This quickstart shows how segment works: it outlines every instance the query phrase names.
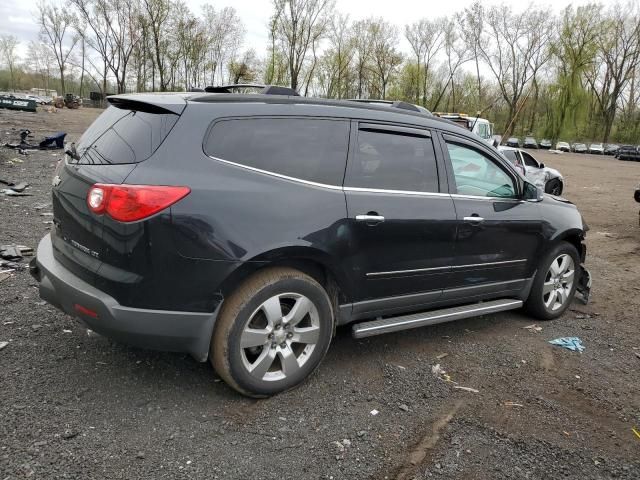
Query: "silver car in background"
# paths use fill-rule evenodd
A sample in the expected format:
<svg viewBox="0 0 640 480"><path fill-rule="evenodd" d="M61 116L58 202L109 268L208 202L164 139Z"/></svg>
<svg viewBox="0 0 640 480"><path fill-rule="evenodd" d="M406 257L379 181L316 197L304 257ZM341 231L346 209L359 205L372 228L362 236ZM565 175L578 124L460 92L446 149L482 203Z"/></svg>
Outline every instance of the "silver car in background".
<svg viewBox="0 0 640 480"><path fill-rule="evenodd" d="M501 154L515 166L517 170L521 173L531 182L542 189L547 193L558 196L562 194L564 187L564 179L560 172L552 168L546 167L544 163L538 161L530 153L519 148L501 146L497 148Z"/></svg>

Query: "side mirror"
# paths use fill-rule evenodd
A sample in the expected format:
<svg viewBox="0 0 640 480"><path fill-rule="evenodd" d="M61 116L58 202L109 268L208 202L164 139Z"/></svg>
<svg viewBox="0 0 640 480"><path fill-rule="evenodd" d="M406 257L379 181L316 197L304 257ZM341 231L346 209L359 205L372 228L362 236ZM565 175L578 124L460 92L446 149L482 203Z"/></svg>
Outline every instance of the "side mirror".
<svg viewBox="0 0 640 480"><path fill-rule="evenodd" d="M544 196L544 191L540 188L528 182L524 182L523 197L524 200L532 202L539 202L543 200Z"/></svg>
<svg viewBox="0 0 640 480"><path fill-rule="evenodd" d="M544 163L540 163L539 166L540 170L541 169L545 168L545 164Z"/></svg>
<svg viewBox="0 0 640 480"><path fill-rule="evenodd" d="M500 145L500 143L497 138L493 138L493 147L496 148Z"/></svg>

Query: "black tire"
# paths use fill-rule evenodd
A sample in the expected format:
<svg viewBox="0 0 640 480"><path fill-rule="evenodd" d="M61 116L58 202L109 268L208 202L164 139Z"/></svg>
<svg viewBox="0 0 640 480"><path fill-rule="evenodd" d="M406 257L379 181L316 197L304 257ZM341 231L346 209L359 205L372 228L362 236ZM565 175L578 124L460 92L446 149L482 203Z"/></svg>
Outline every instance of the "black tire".
<svg viewBox="0 0 640 480"><path fill-rule="evenodd" d="M548 181L545 186L545 192L552 195L559 196L562 194L563 190L563 184L559 179L555 178Z"/></svg>
<svg viewBox="0 0 640 480"><path fill-rule="evenodd" d="M282 267L275 267L260 271L245 281L224 303L216 323L210 349L210 360L215 370L232 388L245 395L257 398L264 398L296 387L318 367L327 352L333 332L333 309L330 299L323 287L311 277L295 269ZM298 329L296 325L287 325L286 316L297 306L298 300L286 297L298 296L310 310L300 322L310 326ZM247 332L247 327L259 333L270 332L265 344L249 347L241 347L241 339ZM295 343L300 331L317 328L317 341L313 343ZM280 321L269 322L265 303L275 301L279 307ZM261 374L251 373L251 369L267 356L265 363L269 363L270 369ZM292 352L297 361L287 373L285 357L290 358ZM270 371L279 366L281 370L274 372ZM289 339L281 336L286 335L294 338ZM263 323L255 327L256 321ZM284 378L277 377L284 374Z"/></svg>
<svg viewBox="0 0 640 480"><path fill-rule="evenodd" d="M572 302L579 281L580 269L580 262L578 253L575 247L568 242L562 241L552 248L543 258L538 267L530 293L528 298L524 305L525 310L534 317L541 320L551 320L557 318L562 315ZM567 292L566 283L563 290L565 292L566 298L558 308L553 300L550 306L546 305L546 300L550 300L549 294L544 294L545 283L553 282L550 270L552 262L556 262L559 257L567 254L573 261L573 280L571 286Z"/></svg>

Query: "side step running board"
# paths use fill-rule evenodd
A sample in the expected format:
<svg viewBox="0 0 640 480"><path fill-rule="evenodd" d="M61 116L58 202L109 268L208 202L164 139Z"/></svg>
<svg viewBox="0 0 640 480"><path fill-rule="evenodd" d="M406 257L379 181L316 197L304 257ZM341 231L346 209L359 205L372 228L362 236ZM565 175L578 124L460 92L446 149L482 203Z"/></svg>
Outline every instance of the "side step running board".
<svg viewBox="0 0 640 480"><path fill-rule="evenodd" d="M353 337L358 338L362 338L392 332L437 324L492 313L520 308L523 304L523 301L518 299L502 299L468 305L454 307L407 315L374 320L366 322L358 323L353 326Z"/></svg>

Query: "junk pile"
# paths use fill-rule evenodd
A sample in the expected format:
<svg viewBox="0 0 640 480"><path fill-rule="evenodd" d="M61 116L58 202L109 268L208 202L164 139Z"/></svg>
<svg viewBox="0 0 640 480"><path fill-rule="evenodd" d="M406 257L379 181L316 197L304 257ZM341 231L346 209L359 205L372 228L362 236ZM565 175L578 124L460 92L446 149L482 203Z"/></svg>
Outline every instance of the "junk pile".
<svg viewBox="0 0 640 480"><path fill-rule="evenodd" d="M34 252L32 248L21 245L0 245L0 282L10 277L12 273L18 270L22 270L26 268L25 264L20 263L24 256L32 256Z"/></svg>
<svg viewBox="0 0 640 480"><path fill-rule="evenodd" d="M64 148L64 141L66 136L66 132L58 132L46 137L38 143L29 143L28 138L33 138L32 132L28 129L20 130L20 143L5 143L4 146L18 151L19 154L27 155L29 151L41 150L62 149Z"/></svg>

